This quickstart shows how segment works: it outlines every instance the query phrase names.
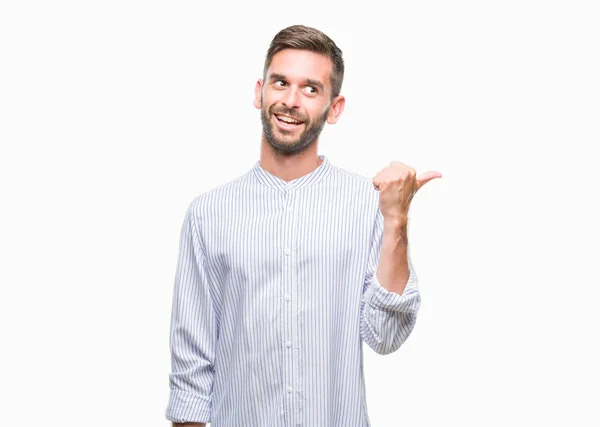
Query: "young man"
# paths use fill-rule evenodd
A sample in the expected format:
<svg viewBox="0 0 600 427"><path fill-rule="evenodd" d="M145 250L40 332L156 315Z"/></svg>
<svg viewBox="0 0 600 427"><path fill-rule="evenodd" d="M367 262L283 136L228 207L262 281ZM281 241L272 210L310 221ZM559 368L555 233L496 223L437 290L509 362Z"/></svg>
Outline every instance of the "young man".
<svg viewBox="0 0 600 427"><path fill-rule="evenodd" d="M420 301L417 279L408 258L407 219L410 200L422 184L442 175L432 171L417 178L414 169L394 161L371 180L332 165L325 156L317 154L318 138L325 123L334 124L343 112L345 100L340 93L344 70L342 52L328 36L313 28L294 25L276 34L267 53L262 80L257 81L254 105L260 110L263 127L260 158L251 170L235 180L197 196L189 206L182 229L173 301L170 340L172 357L171 394L165 416L177 426L203 426L209 421L212 427L269 426L369 427L364 387L362 341L382 355L396 351L414 328Z"/></svg>

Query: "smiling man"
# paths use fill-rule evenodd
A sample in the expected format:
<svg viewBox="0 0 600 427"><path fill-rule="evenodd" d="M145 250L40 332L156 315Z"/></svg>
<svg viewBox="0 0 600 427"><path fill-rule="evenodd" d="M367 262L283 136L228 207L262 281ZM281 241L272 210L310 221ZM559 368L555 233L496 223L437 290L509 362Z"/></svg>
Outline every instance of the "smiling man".
<svg viewBox="0 0 600 427"><path fill-rule="evenodd" d="M262 78L256 84L254 106L261 110L262 131L260 158L248 172L232 181L197 196L189 206L183 223L173 298L170 339L172 360L171 391L166 416L175 426L252 427L316 426L323 427L369 427L363 370L363 342L381 355L396 351L413 331L420 303L416 277L408 257L407 224L410 201L421 186L442 174L432 171L417 177L414 169L395 160L370 179L334 166L324 155L317 154L319 136L325 124L335 124L344 110L345 98L340 94L344 71L342 52L328 36L313 28L297 25L278 32L268 49Z"/></svg>
<svg viewBox="0 0 600 427"><path fill-rule="evenodd" d="M254 106L261 109L261 118L263 126L263 141L267 142L278 157L288 157L301 154L312 159L316 158L317 140L326 122L335 123L343 110L345 99L339 94L343 72L343 64L341 54L334 56L335 63L328 57L322 54L306 50L281 48L288 45L274 45L269 51L265 71L265 79L257 81ZM330 81L337 82L336 87L331 86ZM333 72L337 75L332 78Z"/></svg>

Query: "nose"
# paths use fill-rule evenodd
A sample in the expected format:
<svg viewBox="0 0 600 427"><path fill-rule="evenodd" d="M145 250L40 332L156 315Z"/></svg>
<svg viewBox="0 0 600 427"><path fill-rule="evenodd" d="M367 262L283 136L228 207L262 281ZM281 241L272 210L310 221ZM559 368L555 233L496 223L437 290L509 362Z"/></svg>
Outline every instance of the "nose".
<svg viewBox="0 0 600 427"><path fill-rule="evenodd" d="M300 98L298 93L296 89L294 87L290 87L286 92L282 102L286 107L291 109L294 108L299 108L300 104L299 103Z"/></svg>

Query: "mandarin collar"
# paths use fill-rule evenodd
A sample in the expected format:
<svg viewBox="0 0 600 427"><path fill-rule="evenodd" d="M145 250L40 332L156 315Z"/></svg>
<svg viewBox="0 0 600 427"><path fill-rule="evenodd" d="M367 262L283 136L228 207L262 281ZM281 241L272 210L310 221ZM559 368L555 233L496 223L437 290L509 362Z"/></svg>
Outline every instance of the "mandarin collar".
<svg viewBox="0 0 600 427"><path fill-rule="evenodd" d="M321 164L312 171L307 174L290 181L286 181L274 175L262 168L259 161L257 161L252 169L256 178L262 185L282 191L296 190L313 185L319 182L328 175L332 168L333 167L325 155L318 155L322 160Z"/></svg>

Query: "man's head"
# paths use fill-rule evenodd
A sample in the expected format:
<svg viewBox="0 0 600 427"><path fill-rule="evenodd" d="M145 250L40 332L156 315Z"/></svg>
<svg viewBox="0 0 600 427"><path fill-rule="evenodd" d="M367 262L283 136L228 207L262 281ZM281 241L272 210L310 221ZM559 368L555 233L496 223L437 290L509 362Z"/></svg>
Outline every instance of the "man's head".
<svg viewBox="0 0 600 427"><path fill-rule="evenodd" d="M263 79L257 82L254 105L261 110L261 119L265 138L276 151L282 154L297 154L303 152L317 140L326 122L334 124L343 110L345 99L340 94L344 71L342 52L328 36L316 29L299 25L295 25L279 32L272 41L267 53L263 73Z"/></svg>

